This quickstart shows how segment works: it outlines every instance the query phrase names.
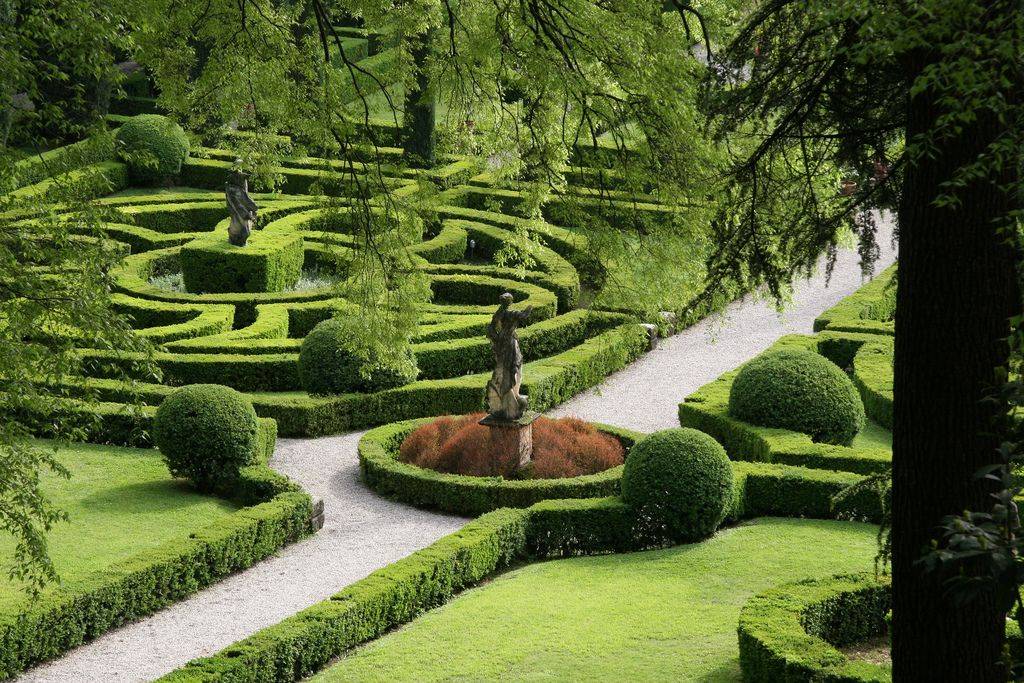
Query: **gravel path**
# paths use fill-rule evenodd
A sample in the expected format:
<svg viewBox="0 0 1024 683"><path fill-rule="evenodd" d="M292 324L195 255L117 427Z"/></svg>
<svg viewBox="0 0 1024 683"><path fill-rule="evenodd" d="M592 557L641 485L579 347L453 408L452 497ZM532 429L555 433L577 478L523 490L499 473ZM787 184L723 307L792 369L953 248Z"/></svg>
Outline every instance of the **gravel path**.
<svg viewBox="0 0 1024 683"><path fill-rule="evenodd" d="M722 313L709 317L675 336L660 340L658 347L623 370L607 378L603 383L550 411L552 416L574 416L644 432L650 432L679 426L677 406L686 396L766 349L780 337L787 334L812 332L814 319L821 313L858 289L863 283L858 257L854 250L842 250L839 255L828 286L823 272L795 284L791 304L779 315L772 303L749 297L728 306ZM895 252L891 247L892 223L880 220L878 238L882 253L876 267L877 273L895 261Z"/></svg>
<svg viewBox="0 0 1024 683"><path fill-rule="evenodd" d="M19 680L41 682L123 682L152 680L197 657L206 656L333 595L336 591L464 526L466 519L423 511L386 500L369 491L359 481L356 447L362 432L317 439L280 439L271 466L296 480L315 498L325 499L325 525L319 532L302 542L286 547L276 556L228 578L152 616L110 632L56 660L33 670Z"/></svg>
<svg viewBox="0 0 1024 683"><path fill-rule="evenodd" d="M271 466L301 483L313 496L325 499L325 527L316 535L155 615L109 633L55 661L33 670L18 680L40 682L144 681L154 679L197 657L208 655L334 594L343 587L463 526L465 519L422 511L377 497L359 484L356 446L362 432L318 439L280 439ZM677 404L688 394L770 346L780 335L811 332L814 317L863 284L855 252L841 252L828 289L823 274L796 285L791 306L780 316L771 305L751 297L661 343L658 348L592 390L551 411L555 415L572 415L646 432L677 426ZM879 230L883 249L879 271L893 261L887 224Z"/></svg>

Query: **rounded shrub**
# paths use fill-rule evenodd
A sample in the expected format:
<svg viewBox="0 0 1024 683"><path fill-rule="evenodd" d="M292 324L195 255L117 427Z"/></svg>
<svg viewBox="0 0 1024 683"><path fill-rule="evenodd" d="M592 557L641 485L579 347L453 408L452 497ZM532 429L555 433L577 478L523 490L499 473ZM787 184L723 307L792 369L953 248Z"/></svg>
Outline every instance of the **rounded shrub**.
<svg viewBox="0 0 1024 683"><path fill-rule="evenodd" d="M735 418L757 425L788 429L809 434L814 441L848 446L864 425L865 413L862 401L852 381L839 367L815 352L807 350L786 349L767 352L753 359L742 367L733 382L729 398L729 413Z"/></svg>
<svg viewBox="0 0 1024 683"><path fill-rule="evenodd" d="M695 429L677 428L653 433L637 442L632 448L625 463L621 483L621 494L624 501L657 528L662 529L673 541L695 541L711 535L726 517L732 496L733 480L732 469L724 448L712 437Z"/></svg>
<svg viewBox="0 0 1024 683"><path fill-rule="evenodd" d="M256 449L258 434L258 420L252 405L242 394L226 386L209 384L197 384L179 388L163 400L156 413L153 427L154 439L165 460L172 475L190 479L199 490L210 491L228 485L237 478L240 468L251 463Z"/></svg>
<svg viewBox="0 0 1024 683"><path fill-rule="evenodd" d="M303 341L299 357L299 373L302 386L311 394L336 394L356 392L374 392L398 387L414 381L418 373L415 357L410 347L398 358L367 357L354 351L350 342L350 332L342 320L335 318L321 322L313 328ZM368 364L372 368L368 374L364 374L361 369Z"/></svg>
<svg viewBox="0 0 1024 683"><path fill-rule="evenodd" d="M164 116L153 114L142 114L134 117L123 124L117 132L116 137L119 154L128 164L129 174L133 182L150 185L163 183L179 174L182 166L189 154L189 140L182 128L176 123Z"/></svg>

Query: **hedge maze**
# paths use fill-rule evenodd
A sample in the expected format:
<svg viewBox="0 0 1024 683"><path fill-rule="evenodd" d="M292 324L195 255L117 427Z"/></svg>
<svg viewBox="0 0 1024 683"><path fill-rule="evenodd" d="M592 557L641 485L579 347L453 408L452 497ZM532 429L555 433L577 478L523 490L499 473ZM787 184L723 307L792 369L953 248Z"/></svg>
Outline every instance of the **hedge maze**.
<svg viewBox="0 0 1024 683"><path fill-rule="evenodd" d="M435 215L412 250L417 267L429 278L434 300L422 311L422 323L412 346L420 372L416 382L385 392L314 397L304 390L297 367L302 340L315 325L353 306L341 298L333 282L314 279L302 287L302 275L328 272L352 250L352 207L347 205L340 173L315 171L304 166L314 162L300 158L279 169L285 179L283 193L254 195L259 206L259 225L245 248L227 244L228 212L221 189L231 167L219 150L201 149L183 164L178 186L171 190L129 188L119 161L102 161L114 190L97 203L115 216L104 225L107 235L129 252L112 276L117 310L129 316L139 334L157 346L152 359L160 372L159 380L138 373L130 387L112 377L136 366L142 357L84 348L90 370L80 386L96 392L104 403L104 423L92 440L120 444L147 425L152 409L176 386L198 383L219 383L249 394L259 415L276 419L282 436L319 436L400 419L477 410L492 360L484 329L500 292L512 292L518 306L533 306L534 314L521 336L526 363L524 384L533 408L542 410L568 398L630 362L647 347L647 336L628 312L579 309L580 289L588 284L585 233L557 227L533 228L526 220L509 213L474 208L474 200L485 188L463 183L441 193ZM527 229L531 262L526 269L495 265L493 255L520 236ZM475 169L462 159L438 170L441 178L473 181ZM129 393L139 395L146 406L134 425L119 405L130 402ZM325 207L325 196L308 194L313 183L332 188L342 195L331 200L340 206ZM400 175L391 179L398 190L417 191L416 182ZM473 260L465 258L472 242Z"/></svg>

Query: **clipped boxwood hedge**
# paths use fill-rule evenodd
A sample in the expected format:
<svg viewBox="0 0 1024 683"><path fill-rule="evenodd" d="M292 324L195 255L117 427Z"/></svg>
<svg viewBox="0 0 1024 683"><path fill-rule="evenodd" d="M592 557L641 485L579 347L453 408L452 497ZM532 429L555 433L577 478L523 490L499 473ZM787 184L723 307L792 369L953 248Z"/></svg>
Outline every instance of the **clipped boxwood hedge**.
<svg viewBox="0 0 1024 683"><path fill-rule="evenodd" d="M889 339L864 343L853 359L853 381L860 393L867 415L872 419L891 431L893 426L893 345Z"/></svg>
<svg viewBox="0 0 1024 683"><path fill-rule="evenodd" d="M837 332L866 333L890 336L894 336L895 292L895 281L898 267L894 264L858 290L818 316L814 323L814 332L826 330Z"/></svg>
<svg viewBox="0 0 1024 683"><path fill-rule="evenodd" d="M773 588L751 598L741 611L738 630L740 663L745 681L771 683L779 681L802 682L884 683L891 680L891 668L862 661L852 661L837 648L885 633L885 618L891 607L891 585L887 577L878 578L870 574L835 576L823 579L809 579Z"/></svg>
<svg viewBox="0 0 1024 683"><path fill-rule="evenodd" d="M435 418L424 418L393 423L371 430L362 437L358 447L360 466L363 482L376 493L419 507L430 508L467 516L476 516L502 507L523 508L545 499L594 498L617 494L623 469L621 465L597 474L558 479L510 480L499 477L480 477L443 473L400 462L398 458L399 448L406 437L416 428ZM597 429L618 439L628 451L641 434L624 429L598 424Z"/></svg>
<svg viewBox="0 0 1024 683"><path fill-rule="evenodd" d="M729 411L733 417L757 425L788 429L808 434L817 442L848 446L865 424L864 408L858 392L849 377L838 367L815 351L795 348L772 348L746 363L738 371L730 388Z"/></svg>
<svg viewBox="0 0 1024 683"><path fill-rule="evenodd" d="M250 566L311 532L312 499L295 484L266 466L275 442L276 428L271 420L261 420L258 450L259 463L243 468L229 491L220 491L245 506L225 519L198 530L188 538L147 550L80 580L59 586L18 615L0 619L0 677L9 677L26 668L55 657L114 628L157 611L192 594L226 576Z"/></svg>
<svg viewBox="0 0 1024 683"><path fill-rule="evenodd" d="M314 397L304 393L254 393L249 395L258 415L275 419L282 436L323 436L410 418L474 412L483 409L484 391L489 372L439 380L420 380L399 388L370 394L349 394L327 397ZM564 352L524 364L524 388L534 409L542 411L559 404L601 381L608 375L622 368L647 350L647 333L640 325L624 323L599 334ZM92 377L62 384L65 390L84 392L91 389L103 403L93 411L101 420L89 438L105 443L130 444L149 428L153 410L146 405L138 416L125 407L138 393L146 403L157 403L174 388L141 382L130 385L111 379ZM262 363L253 362L254 356L240 355L234 356L190 356L195 359L207 358L219 374L225 366L216 369L216 363L230 363L241 381L265 384L277 377L294 383L298 381L294 354L265 356ZM205 367L199 365L188 370L189 383L205 383L213 379L198 379ZM157 353L157 360L175 355ZM267 373L264 378L253 373Z"/></svg>
<svg viewBox="0 0 1024 683"><path fill-rule="evenodd" d="M254 233L244 247L230 244L224 232L195 240L181 247L180 260L186 291L197 293L281 292L294 285L300 277L305 255L303 239L300 234L264 230Z"/></svg>
<svg viewBox="0 0 1024 683"><path fill-rule="evenodd" d="M736 370L725 374L687 397L679 406L679 418L681 425L696 428L711 435L724 446L731 459L774 462L807 467L860 473L864 474L885 471L891 466L891 450L882 448L854 446L850 447L814 442L809 435L785 429L756 426L737 419L729 413L729 397ZM821 340L817 337L793 335L781 338L772 348L789 348L816 349Z"/></svg>
<svg viewBox="0 0 1024 683"><path fill-rule="evenodd" d="M672 543L640 520L619 497L543 500L526 509L504 508L486 513L458 531L409 556L380 569L320 603L228 647L215 655L195 660L159 680L173 683L224 681L243 683L297 681L315 672L346 651L368 641L451 599L455 595L517 562L549 558L658 548ZM768 479L799 481L802 474L815 478L819 473L801 468L759 463L733 463L743 467L747 475L734 478L735 500L741 500L753 471L762 471ZM814 507L828 509L827 494L812 480L805 498L825 495ZM787 496L794 491L792 484L781 490L776 514L786 515Z"/></svg>

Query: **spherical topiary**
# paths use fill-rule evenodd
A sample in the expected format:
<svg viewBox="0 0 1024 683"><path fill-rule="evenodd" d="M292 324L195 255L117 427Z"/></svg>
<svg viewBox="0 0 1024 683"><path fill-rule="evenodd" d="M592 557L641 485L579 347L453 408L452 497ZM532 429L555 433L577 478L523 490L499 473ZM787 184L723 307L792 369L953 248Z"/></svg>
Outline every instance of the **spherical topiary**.
<svg viewBox="0 0 1024 683"><path fill-rule="evenodd" d="M190 479L200 490L209 491L228 485L238 477L239 468L252 463L257 444L258 420L252 405L242 394L228 387L209 384L197 384L179 388L163 400L156 413L153 427L154 439L173 475Z"/></svg>
<svg viewBox="0 0 1024 683"><path fill-rule="evenodd" d="M637 442L632 448L625 463L620 485L623 500L638 512L641 518L666 533L674 541L694 541L711 535L722 522L727 514L732 497L733 477L731 465L723 447L709 435L691 428L676 428L653 433Z"/></svg>
<svg viewBox="0 0 1024 683"><path fill-rule="evenodd" d="M336 394L356 392L374 392L402 386L415 380L418 373L415 357L410 347L398 358L367 358L355 352L350 345L350 333L342 320L334 318L319 323L303 340L299 357L299 374L302 385L311 394ZM368 361L373 367L367 376L360 370Z"/></svg>
<svg viewBox="0 0 1024 683"><path fill-rule="evenodd" d="M845 445L849 445L864 425L865 413L859 394L849 377L838 367L817 353L807 350L787 349L764 353L743 366L733 381L729 399L729 412L733 417L757 425L789 429L809 434L814 441Z"/></svg>
<svg viewBox="0 0 1024 683"><path fill-rule="evenodd" d="M141 114L130 119L121 126L116 135L119 155L127 162L131 179L137 183L150 185L163 183L180 173L182 165L189 155L189 140L182 128L176 123L163 116L154 114Z"/></svg>

